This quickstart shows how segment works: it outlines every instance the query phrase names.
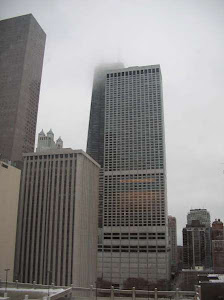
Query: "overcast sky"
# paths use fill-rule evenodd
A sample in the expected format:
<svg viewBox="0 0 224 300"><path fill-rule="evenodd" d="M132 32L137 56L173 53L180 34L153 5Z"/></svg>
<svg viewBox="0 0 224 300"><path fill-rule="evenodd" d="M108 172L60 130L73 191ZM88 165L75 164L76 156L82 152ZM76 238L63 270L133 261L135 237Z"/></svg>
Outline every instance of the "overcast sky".
<svg viewBox="0 0 224 300"><path fill-rule="evenodd" d="M86 145L91 96L93 70L95 65L101 62L113 62L122 61L126 67L156 64L160 64L163 78L167 163L168 193L168 213L176 217L178 225L178 244L182 243L182 228L186 222L186 214L192 208L206 208L210 211L212 220L216 218L224 219L224 164L224 122L224 0L0 0L0 19L32 13L47 35L39 107L37 131L53 129L56 137L61 136L64 141L64 146L76 149L86 149Z"/></svg>

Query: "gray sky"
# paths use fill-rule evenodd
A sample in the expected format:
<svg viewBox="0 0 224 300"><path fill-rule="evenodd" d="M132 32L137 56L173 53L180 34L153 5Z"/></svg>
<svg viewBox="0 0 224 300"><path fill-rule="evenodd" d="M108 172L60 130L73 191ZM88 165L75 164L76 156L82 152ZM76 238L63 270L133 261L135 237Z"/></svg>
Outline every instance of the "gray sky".
<svg viewBox="0 0 224 300"><path fill-rule="evenodd" d="M178 229L178 242L182 243L182 228L186 222L186 215L190 208L206 208L210 211L212 219L219 218L224 219L224 164L224 142L223 137L224 117L224 0L0 0L0 19L32 13L46 33L47 37L41 89L37 131L53 129L56 137L61 136L65 147L86 149L86 145L91 95L93 70L95 65L100 62L122 61L127 66L161 64L163 78L165 117L167 162L168 194L168 213L177 217Z"/></svg>

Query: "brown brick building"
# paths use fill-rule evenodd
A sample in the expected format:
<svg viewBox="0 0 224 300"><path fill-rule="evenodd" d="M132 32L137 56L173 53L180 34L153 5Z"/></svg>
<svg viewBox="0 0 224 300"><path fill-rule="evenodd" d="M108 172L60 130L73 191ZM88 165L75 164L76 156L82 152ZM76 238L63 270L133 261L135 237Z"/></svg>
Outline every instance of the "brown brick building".
<svg viewBox="0 0 224 300"><path fill-rule="evenodd" d="M218 220L215 220L212 224L212 248L213 264L213 268L215 273L224 273L224 240L223 227L223 223L222 223L219 218Z"/></svg>

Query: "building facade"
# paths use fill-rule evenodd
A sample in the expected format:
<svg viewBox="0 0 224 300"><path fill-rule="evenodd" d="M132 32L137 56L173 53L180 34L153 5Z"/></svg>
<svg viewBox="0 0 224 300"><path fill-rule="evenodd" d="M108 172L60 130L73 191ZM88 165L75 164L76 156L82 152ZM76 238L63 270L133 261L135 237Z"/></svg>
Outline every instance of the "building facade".
<svg viewBox="0 0 224 300"><path fill-rule="evenodd" d="M211 234L210 227L206 227L204 224L201 224L200 220L193 220L190 226L188 223L184 229L183 227L183 267L186 269L209 269L212 267L211 244Z"/></svg>
<svg viewBox="0 0 224 300"><path fill-rule="evenodd" d="M170 253L170 257L171 269L173 272L177 271L177 231L176 222L176 218L171 216L168 216L168 229L169 237Z"/></svg>
<svg viewBox="0 0 224 300"><path fill-rule="evenodd" d="M150 282L155 282L159 280L168 280L170 275L168 253L168 236L167 213L166 181L165 146L163 112L162 79L159 65L152 66L125 68L104 72L104 131L102 185L102 225L99 234L98 259L98 277L114 284L122 286L124 281L130 278L142 278ZM90 122L89 136L94 128ZM94 155L88 147L88 154ZM93 110L93 101L91 107L91 115ZM93 86L93 90L97 90L97 86Z"/></svg>
<svg viewBox="0 0 224 300"><path fill-rule="evenodd" d="M224 273L224 238L223 223L219 218L218 220L216 219L212 224L212 253L213 265L213 269L215 273Z"/></svg>
<svg viewBox="0 0 224 300"><path fill-rule="evenodd" d="M45 45L46 36L44 32L33 16L31 14L0 21L0 113L0 152L3 158L14 162L18 162L22 161L22 153L34 151L35 138L40 88L42 69Z"/></svg>
<svg viewBox="0 0 224 300"><path fill-rule="evenodd" d="M191 209L187 216L187 224L190 225L191 225L193 220L199 220L201 224L207 226L205 227L210 227L211 225L210 217L210 213L206 210L208 209Z"/></svg>
<svg viewBox="0 0 224 300"><path fill-rule="evenodd" d="M43 130L38 134L38 141L36 151L37 152L52 150L57 149L62 149L63 147L63 142L60 136L56 141L55 143L54 138L54 134L51 128L47 133L46 135Z"/></svg>
<svg viewBox="0 0 224 300"><path fill-rule="evenodd" d="M216 219L212 224L212 240L224 240L224 232L223 223L219 218L218 220Z"/></svg>
<svg viewBox="0 0 224 300"><path fill-rule="evenodd" d="M8 273L8 280L11 281L13 280L14 266L15 248L16 242L16 235L17 217L19 197L20 181L21 171L6 162L0 161L0 267L0 277L3 281L6 275L4 269L10 269Z"/></svg>
<svg viewBox="0 0 224 300"><path fill-rule="evenodd" d="M96 277L97 245L97 235L99 166L95 161L81 150L74 150L69 149L57 149L33 153L24 154L24 165L21 186L21 191L18 223L15 272L15 278L22 282L31 282L36 281L37 283L48 284L53 281L56 285L68 285L73 284L76 286L87 287L95 283Z"/></svg>

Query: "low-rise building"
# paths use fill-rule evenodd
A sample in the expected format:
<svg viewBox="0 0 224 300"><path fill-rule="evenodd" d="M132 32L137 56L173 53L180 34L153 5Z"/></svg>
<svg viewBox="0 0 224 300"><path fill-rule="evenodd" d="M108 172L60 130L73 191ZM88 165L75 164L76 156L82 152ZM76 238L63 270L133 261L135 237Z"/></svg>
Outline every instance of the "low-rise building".
<svg viewBox="0 0 224 300"><path fill-rule="evenodd" d="M5 269L10 269L7 273L8 279L12 281L13 277L14 267L14 260L15 252L16 236L17 216L19 196L20 182L21 171L10 164L2 161L0 161L0 278L4 279L6 275Z"/></svg>

